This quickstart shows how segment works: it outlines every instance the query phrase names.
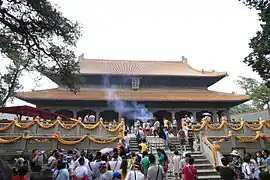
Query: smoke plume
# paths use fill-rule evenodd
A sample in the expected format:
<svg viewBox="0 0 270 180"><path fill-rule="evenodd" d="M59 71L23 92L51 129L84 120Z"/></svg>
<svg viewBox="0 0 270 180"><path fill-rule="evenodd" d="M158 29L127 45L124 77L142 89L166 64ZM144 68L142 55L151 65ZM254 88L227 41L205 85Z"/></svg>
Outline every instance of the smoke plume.
<svg viewBox="0 0 270 180"><path fill-rule="evenodd" d="M142 104L137 103L139 102L133 101L124 101L120 99L116 93L117 88L115 87L117 86L112 86L110 83L110 78L109 76L105 76L103 77L104 83L104 90L108 98L108 101L107 101L109 108L110 108L119 113L123 116L130 120L136 120L145 121L153 119L153 114L147 110L147 108Z"/></svg>

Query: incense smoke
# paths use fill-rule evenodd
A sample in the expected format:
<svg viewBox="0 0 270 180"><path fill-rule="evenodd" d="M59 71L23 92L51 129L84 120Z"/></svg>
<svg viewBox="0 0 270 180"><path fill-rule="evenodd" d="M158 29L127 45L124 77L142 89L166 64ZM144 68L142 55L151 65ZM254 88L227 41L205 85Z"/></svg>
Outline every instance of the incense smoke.
<svg viewBox="0 0 270 180"><path fill-rule="evenodd" d="M110 81L109 76L105 76L103 77L104 85L104 89L108 97L108 101L107 101L109 108L113 109L114 111L118 112L130 120L136 120L145 121L153 119L153 115L150 111L149 113L147 109L143 104L140 104L135 101L124 101L120 99L116 93L116 86L113 87L110 83Z"/></svg>

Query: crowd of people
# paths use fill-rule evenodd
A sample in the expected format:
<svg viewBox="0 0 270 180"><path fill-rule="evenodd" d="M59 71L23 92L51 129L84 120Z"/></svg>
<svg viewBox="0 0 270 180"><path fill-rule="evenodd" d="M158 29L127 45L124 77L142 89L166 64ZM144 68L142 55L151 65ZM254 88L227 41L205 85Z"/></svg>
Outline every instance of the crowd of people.
<svg viewBox="0 0 270 180"><path fill-rule="evenodd" d="M168 169L169 163L172 163L175 179L190 180L197 177L197 169L193 165L194 159L192 159L190 154L182 154L176 150L172 159L170 161L166 153L163 149L157 149L157 153L150 153L148 150L147 144L145 139L141 139L141 142L139 142L138 151L132 153L129 149L129 137L125 136L121 145L107 152L101 151L94 153L92 153L88 150L79 151L78 149L71 150L57 149L53 150L47 159L46 153L37 149L33 149L31 158L27 160L21 157L16 160L13 170L12 169L13 180L27 180L28 177L31 180L53 179L54 180L147 180L162 180L167 178ZM0 175L3 173L8 174L8 172L2 172L0 166ZM11 180L9 179L1 179L4 180Z"/></svg>
<svg viewBox="0 0 270 180"><path fill-rule="evenodd" d="M83 150L75 149L71 150L57 149L51 151L49 155L45 152L37 149L33 149L31 158L21 157L15 160L15 164L10 168L4 162L0 160L0 179L5 180L89 180L160 180L167 179L169 175L173 175L176 180L198 180L198 174L197 168L193 166L194 160L184 147L187 141L191 148L191 152L195 150L193 144L195 140L194 132L190 126L193 123L189 117L186 122L190 123L188 130L184 129L180 126L176 125L174 121L171 122L165 119L161 127L160 121L155 120L152 125L148 122L135 122L133 131L128 131L137 135L138 146L138 150L134 152L130 151L130 138L125 130L123 140L114 149L106 148L98 152L93 153L89 150ZM231 154L231 158L225 157L221 159L222 166L217 166L216 169L220 174L222 180L270 180L270 156L269 151L265 150L261 152L256 152L254 155L247 153L242 156L234 149ZM156 153L150 153L146 139L147 135L147 129L150 129L151 135L160 136L160 132L163 131L165 138L165 149L157 149ZM180 142L180 148L174 152L173 158L169 158L165 151L168 145L166 141L171 136L176 136ZM172 168L169 171L169 163Z"/></svg>
<svg viewBox="0 0 270 180"><path fill-rule="evenodd" d="M233 179L240 180L269 180L270 178L270 160L269 151L267 150L259 151L252 155L252 154L248 153L244 154L243 159L240 154L237 150L233 150L231 154L232 158L231 163L230 160L226 157L222 158L221 161L223 166L219 166L215 169L220 173L221 177L222 180L229 180Z"/></svg>

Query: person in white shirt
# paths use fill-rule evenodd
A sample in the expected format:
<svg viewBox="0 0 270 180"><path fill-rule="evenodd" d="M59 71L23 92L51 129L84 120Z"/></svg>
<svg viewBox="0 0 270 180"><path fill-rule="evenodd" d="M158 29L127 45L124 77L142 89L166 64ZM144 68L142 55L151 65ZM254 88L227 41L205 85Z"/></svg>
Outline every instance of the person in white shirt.
<svg viewBox="0 0 270 180"><path fill-rule="evenodd" d="M109 125L109 129L113 129L113 125L110 121Z"/></svg>
<svg viewBox="0 0 270 180"><path fill-rule="evenodd" d="M190 119L191 123L196 123L196 119L191 115Z"/></svg>
<svg viewBox="0 0 270 180"><path fill-rule="evenodd" d="M89 177L88 171L86 167L84 166L85 164L85 160L82 156L80 159L78 159L79 166L77 167L76 168L74 172L74 176L79 179L86 177L86 176Z"/></svg>
<svg viewBox="0 0 270 180"><path fill-rule="evenodd" d="M88 123L89 121L89 115L87 114L84 118L83 123Z"/></svg>
<svg viewBox="0 0 270 180"><path fill-rule="evenodd" d="M250 159L249 167L252 174L253 174L255 180L256 178L257 180L259 179L259 175L261 172L257 163L256 160L251 158L252 157L250 153L247 153L245 156L248 158L246 159Z"/></svg>
<svg viewBox="0 0 270 180"><path fill-rule="evenodd" d="M121 170L121 167L122 161L119 161L118 158L118 154L115 154L112 159L113 160L109 161L109 164L112 171L115 172L119 170L120 168Z"/></svg>
<svg viewBox="0 0 270 180"><path fill-rule="evenodd" d="M135 134L137 134L139 130L140 122L138 121L137 120L134 124L135 128L134 126Z"/></svg>
<svg viewBox="0 0 270 180"><path fill-rule="evenodd" d="M98 178L100 173L99 170L99 165L97 161L93 161L94 159L94 158L93 154L89 154L88 158L89 160L88 168L89 166L88 172L91 172L87 174L91 175L92 176L87 178L91 179L92 178L93 180L97 179L97 176Z"/></svg>
<svg viewBox="0 0 270 180"><path fill-rule="evenodd" d="M67 158L68 169L70 176L73 176L74 175L75 163L75 161L71 158L73 158L72 155L68 155Z"/></svg>
<svg viewBox="0 0 270 180"><path fill-rule="evenodd" d="M156 120L154 124L154 136L157 135L158 137L158 135L160 124L158 120Z"/></svg>
<svg viewBox="0 0 270 180"><path fill-rule="evenodd" d="M81 166L80 165L79 161L82 157L84 160L84 164L82 165L88 169L89 167L88 162L89 164L89 161L86 157L85 159L86 153L87 152L83 151L81 153L81 157L75 161L75 167Z"/></svg>
<svg viewBox="0 0 270 180"><path fill-rule="evenodd" d="M255 169L252 169L251 166L250 156L249 158L246 154L245 157L243 159L244 163L242 165L242 172L244 173L245 177L245 179L254 179L254 175Z"/></svg>
<svg viewBox="0 0 270 180"><path fill-rule="evenodd" d="M125 142L129 149L130 144L129 141L130 143L130 138L128 136L126 130L124 133L124 138Z"/></svg>
<svg viewBox="0 0 270 180"><path fill-rule="evenodd" d="M185 122L189 123L190 121L190 117L189 119L188 115L185 115L185 119L184 117L185 121Z"/></svg>
<svg viewBox="0 0 270 180"><path fill-rule="evenodd" d="M145 130L146 128L146 122L143 122L142 126Z"/></svg>
<svg viewBox="0 0 270 180"><path fill-rule="evenodd" d="M150 130L151 126L150 128L150 123L148 121L146 124L146 129L149 130Z"/></svg>
<svg viewBox="0 0 270 180"><path fill-rule="evenodd" d="M52 166L52 163L56 162L55 153L57 152L56 148L55 150L53 150L51 155L48 159L48 161L47 166L50 167Z"/></svg>
<svg viewBox="0 0 270 180"><path fill-rule="evenodd" d="M143 173L139 170L140 168L140 166L139 165L135 163L132 168L128 173L125 179L126 180L144 180L145 178Z"/></svg>
<svg viewBox="0 0 270 180"><path fill-rule="evenodd" d="M177 125L177 120L175 119L173 119L172 128L173 126L173 133L176 137L177 133L177 128L178 130Z"/></svg>
<svg viewBox="0 0 270 180"><path fill-rule="evenodd" d="M145 138L145 135L143 131L142 127L140 127L138 132L139 136L141 139Z"/></svg>
<svg viewBox="0 0 270 180"><path fill-rule="evenodd" d="M110 124L111 124L111 129L116 128L117 127L117 123L115 119L114 118Z"/></svg>
<svg viewBox="0 0 270 180"><path fill-rule="evenodd" d="M88 119L89 119L90 124L91 123L95 123L95 119L96 119L95 115L91 114Z"/></svg>

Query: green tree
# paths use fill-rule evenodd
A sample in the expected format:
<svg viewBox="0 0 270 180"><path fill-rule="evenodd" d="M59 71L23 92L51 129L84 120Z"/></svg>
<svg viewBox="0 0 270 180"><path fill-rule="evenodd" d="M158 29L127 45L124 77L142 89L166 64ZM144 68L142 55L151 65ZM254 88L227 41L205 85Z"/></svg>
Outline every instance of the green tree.
<svg viewBox="0 0 270 180"><path fill-rule="evenodd" d="M258 109L262 110L266 105L270 115L270 89L265 83L261 83L256 80L251 78L241 77L236 82L241 88L245 90L247 95L249 95L251 100L252 100L252 105Z"/></svg>
<svg viewBox="0 0 270 180"><path fill-rule="evenodd" d="M261 84L257 86L258 87L253 88L251 92L250 97L253 101L254 106L255 106L259 109L264 109L264 108L266 105L269 113L270 115L270 88L268 87L264 84Z"/></svg>
<svg viewBox="0 0 270 180"><path fill-rule="evenodd" d="M62 15L62 13L47 0L0 0L0 50L2 59L7 58L11 61L5 73L0 74L0 106L3 106L9 98L13 96L15 91L21 87L18 79L24 71L36 71L50 75L56 75L61 77L61 81L69 88L73 91L77 90L75 83L76 75L79 70L78 64L75 59L74 49L76 46L77 41L81 35L81 29L78 23L70 20Z"/></svg>
<svg viewBox="0 0 270 180"><path fill-rule="evenodd" d="M267 84L269 87L270 71L270 62L269 58L270 52L270 1L268 0L238 0L243 2L244 4L250 8L256 9L258 11L258 15L261 22L261 28L262 29L257 32L255 37L253 37L250 41L249 46L252 50L252 52L245 58L244 62L248 64L248 66L251 66L254 71L258 73Z"/></svg>
<svg viewBox="0 0 270 180"><path fill-rule="evenodd" d="M234 107L230 109L230 112L232 115L237 114L245 113L249 112L253 112L257 110L257 108L250 104L241 104L239 105Z"/></svg>
<svg viewBox="0 0 270 180"><path fill-rule="evenodd" d="M240 86L244 91L245 89L245 94L248 95L252 94L251 93L251 90L255 87L257 87L260 83L256 80L252 78L242 77L244 76L239 76L240 79L236 80L236 84Z"/></svg>

